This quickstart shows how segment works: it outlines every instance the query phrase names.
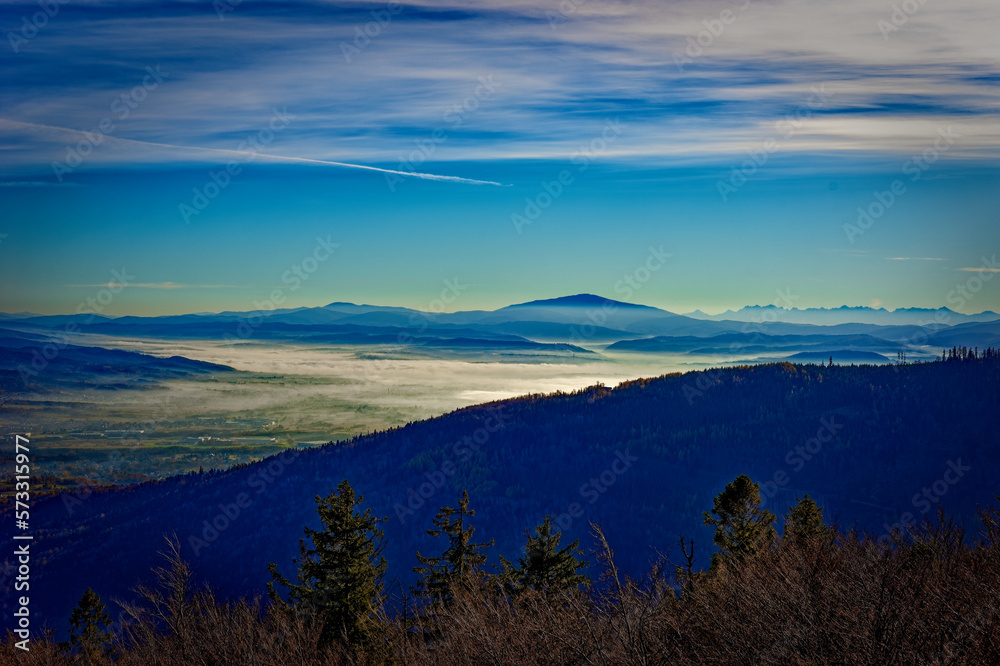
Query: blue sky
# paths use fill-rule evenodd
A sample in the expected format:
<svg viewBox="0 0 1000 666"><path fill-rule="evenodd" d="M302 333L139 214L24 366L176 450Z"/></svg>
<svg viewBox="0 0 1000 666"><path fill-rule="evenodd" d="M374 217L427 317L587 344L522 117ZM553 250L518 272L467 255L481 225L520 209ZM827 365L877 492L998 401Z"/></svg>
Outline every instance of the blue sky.
<svg viewBox="0 0 1000 666"><path fill-rule="evenodd" d="M796 307L854 305L949 307L969 312L1000 308L1000 281L994 258L1000 242L1000 105L1000 45L995 38L996 7L987 0L902 4L848 0L838 3L802 1L563 2L272 3L0 3L0 235L0 311L73 312L124 270L129 284L102 308L110 315L253 309L277 287L292 306L348 301L429 309L448 281L463 286L449 309L493 308L528 300L587 291L682 312L773 303L779 291L794 294ZM627 295L615 287L645 264L652 248L671 257ZM959 306L954 290L987 275Z"/></svg>

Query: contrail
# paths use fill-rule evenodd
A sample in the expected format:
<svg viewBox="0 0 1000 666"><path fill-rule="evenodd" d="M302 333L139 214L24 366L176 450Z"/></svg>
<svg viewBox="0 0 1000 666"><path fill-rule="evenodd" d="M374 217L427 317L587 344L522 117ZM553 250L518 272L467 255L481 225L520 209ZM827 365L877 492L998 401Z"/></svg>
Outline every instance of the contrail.
<svg viewBox="0 0 1000 666"><path fill-rule="evenodd" d="M427 180L441 181L480 185L506 186L503 183L427 173L402 171L351 163L271 154L256 152L169 144L117 137L107 134L100 134L103 138L111 141L172 149L184 150L254 159L260 158L277 162L315 164L365 170ZM51 130L90 137L93 133L70 128L33 123L0 118L0 123L38 129Z"/></svg>

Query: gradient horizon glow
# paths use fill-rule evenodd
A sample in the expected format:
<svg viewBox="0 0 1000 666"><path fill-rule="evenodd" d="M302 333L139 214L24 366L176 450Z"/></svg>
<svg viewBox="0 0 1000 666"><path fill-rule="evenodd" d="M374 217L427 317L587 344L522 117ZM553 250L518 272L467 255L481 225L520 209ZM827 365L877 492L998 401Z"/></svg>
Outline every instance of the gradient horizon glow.
<svg viewBox="0 0 1000 666"><path fill-rule="evenodd" d="M827 3L810 0L450 2L131 2L113 3L0 2L0 312L72 313L122 271L135 278L104 308L104 315L151 315L253 309L277 288L284 292L282 307L315 306L338 301L428 309L449 285L462 285L448 310L494 309L513 303L587 292L684 313L771 304L790 291L797 307L948 307L961 312L1000 311L997 251L1000 244L1000 45L996 3L986 0ZM672 255L633 290L620 287L627 276L640 276L652 249Z"/></svg>

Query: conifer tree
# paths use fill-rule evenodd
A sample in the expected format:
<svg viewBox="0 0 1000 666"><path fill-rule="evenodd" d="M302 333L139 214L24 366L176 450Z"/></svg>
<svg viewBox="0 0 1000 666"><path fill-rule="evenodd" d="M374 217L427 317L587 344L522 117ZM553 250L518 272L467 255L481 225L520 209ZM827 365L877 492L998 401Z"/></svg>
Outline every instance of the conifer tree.
<svg viewBox="0 0 1000 666"><path fill-rule="evenodd" d="M75 652L78 660L83 664L89 665L102 664L108 662L112 637L110 626L112 622L105 605L92 589L88 587L71 613L69 620L69 641L61 645L66 652Z"/></svg>
<svg viewBox="0 0 1000 666"><path fill-rule="evenodd" d="M804 546L826 535L829 529L824 522L822 507L817 505L815 501L807 494L801 499L797 499L797 503L794 507L790 507L785 526L785 539L791 539L796 545Z"/></svg>
<svg viewBox="0 0 1000 666"><path fill-rule="evenodd" d="M464 489L457 509L452 507L443 507L432 521L437 529L427 530L428 534L436 538L446 536L449 544L443 554L436 557L425 557L418 552L416 556L421 565L413 569L420 575L416 591L430 597L432 603L450 604L455 590L464 585L471 585L487 560L485 549L493 545L493 541L473 544L472 539L475 528L467 525L467 519L475 515L475 511L469 508L469 495Z"/></svg>
<svg viewBox="0 0 1000 666"><path fill-rule="evenodd" d="M754 483L747 475L741 475L733 481L727 484L723 492L715 497L713 511L704 513L704 524L716 527L713 541L722 551L713 555L711 568L715 569L723 559L740 562L752 557L766 547L774 537L775 514L762 508L758 484Z"/></svg>
<svg viewBox="0 0 1000 666"><path fill-rule="evenodd" d="M323 526L323 530L304 529L306 536L311 542L311 547L306 545L306 539L300 539L299 557L294 561L299 566L296 583L292 583L279 573L274 562L268 566L275 581L268 584L269 596L278 607L302 613L321 624L320 647L339 642L361 649L373 647L377 638L377 614L384 600L383 579L387 564L381 554L383 533L377 525L387 519L373 517L370 509L359 512L363 497L357 496L347 480L339 484L337 492L324 498L316 496L317 510ZM275 588L275 582L288 589L287 602L281 598Z"/></svg>
<svg viewBox="0 0 1000 666"><path fill-rule="evenodd" d="M577 572L587 566L587 562L577 557L584 555L577 540L563 548L559 549L562 533L558 531L553 532L551 516L545 516L543 522L535 528L535 535L528 534L524 555L520 557L517 567L503 557L500 558L503 569L503 578L508 590L515 593L528 588L545 593L555 593L568 591L589 583L589 576Z"/></svg>

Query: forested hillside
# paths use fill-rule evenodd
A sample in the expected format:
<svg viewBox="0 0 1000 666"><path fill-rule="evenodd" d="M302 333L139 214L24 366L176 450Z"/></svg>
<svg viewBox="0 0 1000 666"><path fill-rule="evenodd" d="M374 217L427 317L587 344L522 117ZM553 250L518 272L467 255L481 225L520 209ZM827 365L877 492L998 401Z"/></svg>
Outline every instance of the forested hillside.
<svg viewBox="0 0 1000 666"><path fill-rule="evenodd" d="M705 565L714 548L702 515L727 482L744 473L760 484L765 506L780 516L806 491L825 507L826 518L880 533L902 518L921 519L940 506L972 527L977 504L992 502L1000 469L1000 362L993 353L975 359L970 352L946 361L890 366L767 365L724 369L632 381L615 388L596 386L573 394L535 395L463 409L445 416L295 454L291 451L255 464L93 494L51 499L33 509L39 573L31 578L33 609L53 626L62 627L74 604L89 586L106 598L128 598L134 582L148 578L166 534L175 533L197 576L228 596L263 594L270 561L289 567L305 525L317 526L315 498L348 479L375 515L389 517L384 528L389 579L413 582L414 552L436 548L426 531L440 506L455 506L464 487L476 509L477 540L497 540L490 557L517 558L524 544L524 530L551 513L567 539L590 540L588 522L601 523L623 573L645 574L657 552L673 548L680 534L695 540L697 564Z"/></svg>

